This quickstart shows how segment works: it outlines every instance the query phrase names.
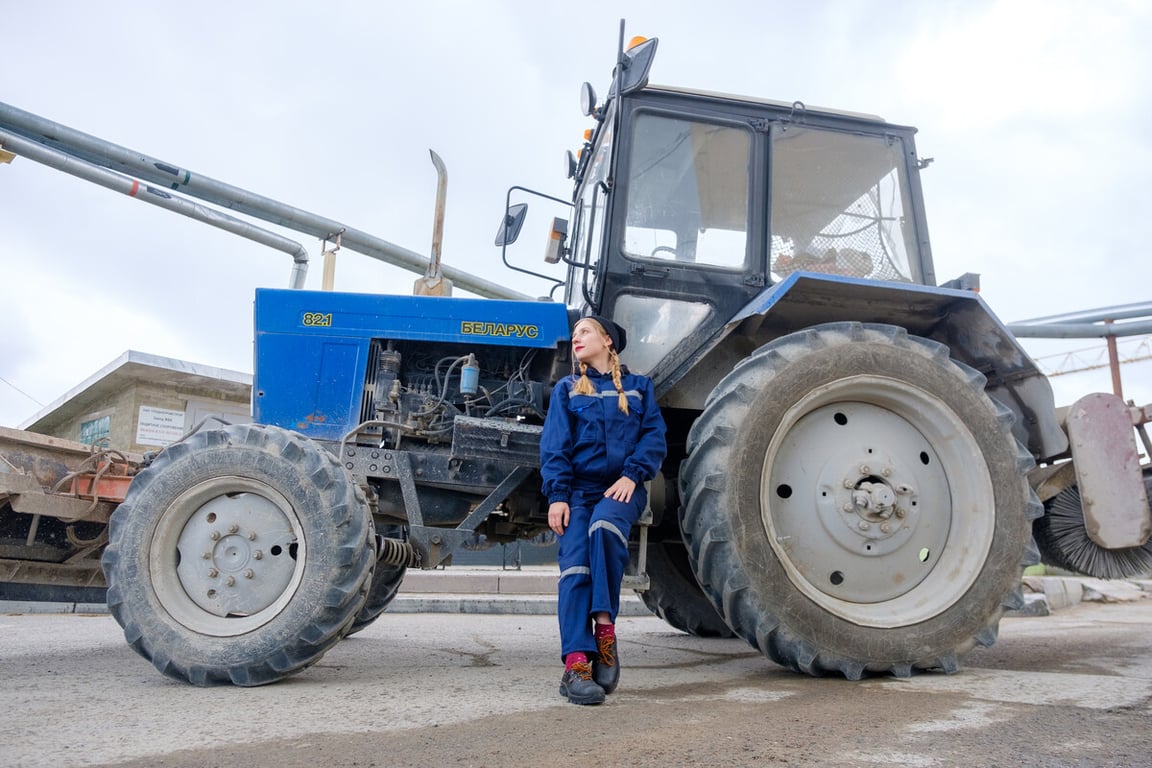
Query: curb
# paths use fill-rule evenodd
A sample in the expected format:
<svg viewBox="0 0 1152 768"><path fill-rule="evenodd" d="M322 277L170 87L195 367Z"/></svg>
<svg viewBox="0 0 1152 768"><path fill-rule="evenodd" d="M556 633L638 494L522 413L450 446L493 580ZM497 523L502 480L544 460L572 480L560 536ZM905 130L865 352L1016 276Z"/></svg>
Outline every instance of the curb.
<svg viewBox="0 0 1152 768"><path fill-rule="evenodd" d="M519 570L505 570L498 568L447 569L410 572L406 574L399 593L386 610L392 613L436 613L538 615L555 615L557 611L556 593L558 574L554 566L529 566ZM1040 617L1086 602L1123 602L1142 599L1152 594L1152 580L1107 580L1070 576L1025 576L1022 583L1024 603L1021 608L1004 611L1005 617ZM107 607L103 603L11 601L0 600L0 614L108 614ZM638 595L629 591L621 595L620 616L647 616L652 615Z"/></svg>

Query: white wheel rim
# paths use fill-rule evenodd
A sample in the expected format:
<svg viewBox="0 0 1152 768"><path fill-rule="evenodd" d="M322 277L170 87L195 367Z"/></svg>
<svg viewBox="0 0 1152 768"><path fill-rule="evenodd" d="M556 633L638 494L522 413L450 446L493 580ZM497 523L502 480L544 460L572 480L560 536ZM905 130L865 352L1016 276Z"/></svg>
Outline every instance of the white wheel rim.
<svg viewBox="0 0 1152 768"><path fill-rule="evenodd" d="M264 483L247 478L226 476L202 482L185 491L169 506L153 532L149 555L150 578L157 600L174 620L200 634L224 637L247 633L271 621L287 606L301 581L306 560L306 544L301 522L287 499Z"/></svg>
<svg viewBox="0 0 1152 768"><path fill-rule="evenodd" d="M995 530L995 497L981 448L969 429L941 399L904 381L864 374L839 380L813 390L788 410L768 445L761 483L761 514L771 545L794 586L828 612L862 626L884 627L903 626L930 619L956 603L976 580L989 553Z"/></svg>

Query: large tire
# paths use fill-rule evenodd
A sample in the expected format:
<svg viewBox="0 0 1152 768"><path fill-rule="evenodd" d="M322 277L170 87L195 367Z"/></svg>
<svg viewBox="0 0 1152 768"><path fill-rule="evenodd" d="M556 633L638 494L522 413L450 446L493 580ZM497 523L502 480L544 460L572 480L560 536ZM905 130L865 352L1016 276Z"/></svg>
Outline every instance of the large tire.
<svg viewBox="0 0 1152 768"><path fill-rule="evenodd" d="M388 565L383 563L378 563L373 574L366 601L358 612L347 635L349 636L362 630L374 622L387 608L397 595L407 569L405 566ZM401 538L405 526L393 524L377 526L376 534L388 538Z"/></svg>
<svg viewBox="0 0 1152 768"><path fill-rule="evenodd" d="M194 434L182 442L168 446L133 480L126 498L111 518L110 537L102 562L108 584L107 603L131 646L165 675L201 686L230 683L247 687L270 683L309 667L346 634L364 601L375 561L372 519L362 491L328 451L298 434L271 426L239 425Z"/></svg>
<svg viewBox="0 0 1152 768"><path fill-rule="evenodd" d="M679 542L650 542L647 548L646 570L650 583L649 588L638 593L645 606L675 629L697 637L718 638L729 638L734 635L699 585L693 573L685 546Z"/></svg>
<svg viewBox="0 0 1152 768"><path fill-rule="evenodd" d="M962 656L974 647L992 645L1003 609L1023 605L1018 584L1023 568L1039 559L1029 531L1042 510L1025 478L1033 460L1011 434L1012 414L985 395L983 375L950 359L946 347L891 326L835 322L774 340L745 360L717 385L689 436L687 458L680 473L684 535L699 582L730 628L771 659L796 671L816 675L838 673L855 680L867 673L889 673L902 677L921 669L957 670Z"/></svg>

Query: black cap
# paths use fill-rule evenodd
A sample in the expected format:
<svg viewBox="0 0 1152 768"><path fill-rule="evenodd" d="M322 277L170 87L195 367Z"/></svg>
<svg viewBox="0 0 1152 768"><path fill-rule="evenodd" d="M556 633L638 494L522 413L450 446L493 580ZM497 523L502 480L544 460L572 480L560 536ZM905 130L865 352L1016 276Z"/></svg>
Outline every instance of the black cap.
<svg viewBox="0 0 1152 768"><path fill-rule="evenodd" d="M627 342L627 335L625 329L614 322L598 315L590 315L580 319L587 319L592 320L599 324L611 339L613 347L618 354L624 350Z"/></svg>

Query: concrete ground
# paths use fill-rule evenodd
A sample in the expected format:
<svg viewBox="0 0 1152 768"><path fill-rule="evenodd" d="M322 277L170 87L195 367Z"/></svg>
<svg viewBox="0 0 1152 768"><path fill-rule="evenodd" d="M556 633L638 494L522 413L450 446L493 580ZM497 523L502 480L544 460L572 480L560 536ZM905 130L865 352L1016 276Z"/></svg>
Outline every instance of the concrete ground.
<svg viewBox="0 0 1152 768"><path fill-rule="evenodd" d="M0 686L6 711L0 721L0 766L15 768L208 768L230 766L277 768L420 766L563 767L582 764L639 767L789 765L822 768L1005 766L1052 768L1152 765L1152 600L1083 600L1040 617L1018 616L1001 621L999 642L970 654L957 675L923 674L905 680L882 676L856 682L796 675L770 662L740 640L691 638L652 616L627 616L619 622L622 687L601 707L573 707L556 693L560 669L555 616L541 614L404 612L417 607L532 605L543 611L549 595L508 589L543 589L553 575L541 573L538 579L496 576L496 591L471 594L410 592L375 623L335 647L314 666L280 683L258 688L197 688L165 678L129 649L110 615L0 614ZM437 580L419 587L428 591L450 586Z"/></svg>

